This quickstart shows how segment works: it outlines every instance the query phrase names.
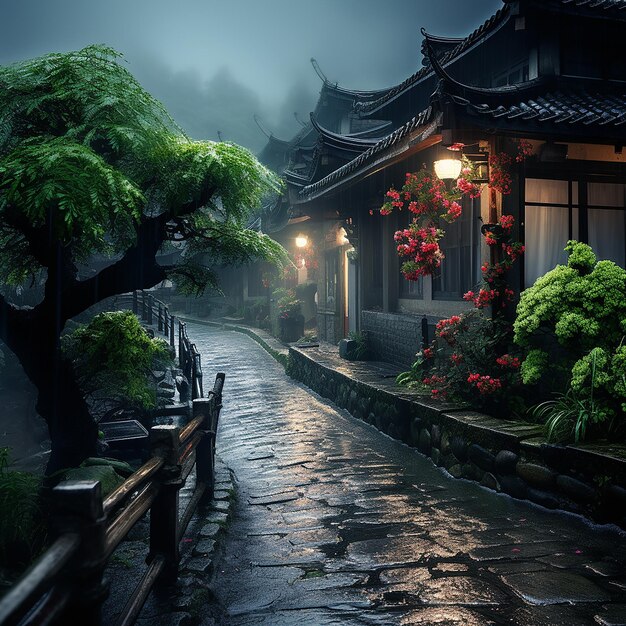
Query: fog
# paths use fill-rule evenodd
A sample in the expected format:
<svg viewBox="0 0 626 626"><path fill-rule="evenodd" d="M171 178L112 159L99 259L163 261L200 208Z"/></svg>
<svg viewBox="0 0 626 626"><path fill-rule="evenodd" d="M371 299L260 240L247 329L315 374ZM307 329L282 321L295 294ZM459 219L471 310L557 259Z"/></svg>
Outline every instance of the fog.
<svg viewBox="0 0 626 626"><path fill-rule="evenodd" d="M182 0L176 3L169 0L0 0L0 65L48 53L76 49L94 43L105 43L122 52L132 73L162 102L186 131L194 138L231 140L258 151L266 140L252 118L257 113L266 129L282 139L289 139L300 127L293 114L305 121L315 104L321 84L309 61L314 56L329 80L354 89L375 89L395 85L420 68L421 27L437 35L466 36L503 5L501 0L309 0Z"/></svg>

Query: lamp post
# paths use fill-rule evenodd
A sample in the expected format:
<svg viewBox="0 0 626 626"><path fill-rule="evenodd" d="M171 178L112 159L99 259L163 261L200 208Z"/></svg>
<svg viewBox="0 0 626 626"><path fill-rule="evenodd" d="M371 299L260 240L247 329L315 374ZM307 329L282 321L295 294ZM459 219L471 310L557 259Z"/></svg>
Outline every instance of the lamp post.
<svg viewBox="0 0 626 626"><path fill-rule="evenodd" d="M450 158L441 159L434 162L435 175L443 181L458 179L462 168L462 163L459 159L448 157Z"/></svg>

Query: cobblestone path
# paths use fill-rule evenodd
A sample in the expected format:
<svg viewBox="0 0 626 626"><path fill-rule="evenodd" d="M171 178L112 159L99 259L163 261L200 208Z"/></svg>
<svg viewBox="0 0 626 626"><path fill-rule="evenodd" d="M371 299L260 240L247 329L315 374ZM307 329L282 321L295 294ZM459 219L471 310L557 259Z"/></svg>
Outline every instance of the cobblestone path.
<svg viewBox="0 0 626 626"><path fill-rule="evenodd" d="M549 511L481 488L478 484L452 479L415 451L355 419L288 378L278 364L247 336L189 323L189 330L201 351L207 386L218 369L227 373L218 447L226 463L234 470L238 493L233 519L216 564L211 586L223 616L220 623L235 626L269 625L284 626L438 624L510 624L546 626L626 623L626 537L614 527L594 526L575 516Z"/></svg>

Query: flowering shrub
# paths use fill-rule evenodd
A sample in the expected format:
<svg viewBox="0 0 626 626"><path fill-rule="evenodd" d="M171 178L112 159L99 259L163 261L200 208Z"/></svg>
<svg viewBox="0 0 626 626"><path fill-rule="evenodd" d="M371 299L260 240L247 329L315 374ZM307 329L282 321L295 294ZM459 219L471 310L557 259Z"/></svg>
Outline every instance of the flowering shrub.
<svg viewBox="0 0 626 626"><path fill-rule="evenodd" d="M461 216L462 208L459 201L464 195L473 198L481 197L482 185L473 182L478 176L476 164L463 156L461 173L453 189L448 190L444 181L429 172L425 168L416 173L406 173L404 185L399 191L392 187L386 193L384 202L380 210L381 215L389 215L396 209L406 209L415 215L408 228L395 232L398 254L404 261L400 269L406 279L414 281L423 276L432 275L440 265L444 255L438 243L445 233L440 227L442 221L452 223ZM489 156L490 174L489 187L505 194L511 193L511 180L510 167L513 161L522 162L532 154L532 145L527 141L521 139L518 143L518 153L515 159L505 152ZM499 228L508 236L513 225L512 216L503 216L510 221L499 222ZM499 242L497 233L487 231L485 235L488 244L496 246ZM484 293L479 301L484 306L493 301ZM455 144L449 148L457 152L463 148L463 144Z"/></svg>
<svg viewBox="0 0 626 626"><path fill-rule="evenodd" d="M500 260L493 263L485 263L481 266L482 276L482 284L477 291L470 290L464 294L463 298L467 301L471 301L478 308L483 308L497 302L499 308L505 308L514 298L515 294L508 286L505 280L505 275L525 249L521 242L513 241L511 236L514 223L514 218L510 215L502 215L497 224L483 226L483 231L488 245L499 246L499 252Z"/></svg>
<svg viewBox="0 0 626 626"><path fill-rule="evenodd" d="M574 419L569 430L557 428L560 437L582 438L589 435L615 435L625 430L626 393L626 271L611 261L597 261L592 249L587 244L571 241L566 246L569 256L567 267L560 265L539 278L534 285L522 293L517 309L517 318L514 325L514 340L525 351L525 358L521 366L521 373L524 384L537 385L547 373L553 386L555 381L565 389L569 403L577 402L586 409L581 413L593 425L589 431ZM541 413L542 418L551 419L549 411ZM539 393L548 391L540 386ZM562 410L563 397L558 405Z"/></svg>
<svg viewBox="0 0 626 626"><path fill-rule="evenodd" d="M444 232L433 227L420 227L415 220L405 229L397 231L394 236L397 246L397 252L400 257L409 259L402 264L401 271L407 280L416 280L421 276L431 274L440 264L443 257L438 242Z"/></svg>
<svg viewBox="0 0 626 626"><path fill-rule="evenodd" d="M490 155L489 159L490 175L489 187L505 195L511 194L511 185L512 181L510 171L510 166L513 160L509 153L501 152L501 153Z"/></svg>
<svg viewBox="0 0 626 626"><path fill-rule="evenodd" d="M487 224L481 229L488 245L493 247L493 262L482 264L482 284L465 294L464 299L472 302L478 310L437 322L434 344L419 353L410 371L400 375L397 380L399 384L428 387L433 397L452 397L469 401L478 408L484 408L492 412L507 414L519 400L521 360L513 354L511 326L503 319L502 310L516 296L505 281L506 274L524 251L524 246L512 238L515 221L512 215L502 215L496 224ZM414 227L397 232L398 254L409 259L402 266L404 275L410 279L432 273L440 264L443 256L437 244L443 233L437 226L436 217L453 221L457 213L456 200L462 195L479 196L482 188L471 180L477 177L473 164L466 160L453 193L458 197L454 200L444 195L445 187L425 172L415 175L407 174L406 184L400 192L391 189L380 213L388 214L395 208L402 209L408 201L407 208L418 216L428 216L431 222L428 227L418 225L414 220ZM511 191L509 167L514 160L509 154L502 153L490 157L490 187L505 194ZM520 141L515 162L522 162L532 151L532 145ZM487 317L479 310L493 305L494 319ZM425 247L429 243L437 245Z"/></svg>
<svg viewBox="0 0 626 626"><path fill-rule="evenodd" d="M295 290L291 289L279 288L273 292L273 296L277 301L277 305L279 313L279 318L286 319L297 317L301 314L301 307L302 301L296 298Z"/></svg>
<svg viewBox="0 0 626 626"><path fill-rule="evenodd" d="M416 173L407 173L401 191L391 188L386 194L386 199L380 210L381 215L388 215L395 209L406 209L416 216L408 227L396 232L394 238L397 244L398 254L404 261L400 269L407 280L418 280L421 276L430 275L439 267L444 256L438 243L445 233L438 225L443 221L451 223L458 219L463 211L458 201L464 193L481 193L479 189L467 178L474 172L471 166L465 166L459 179L463 188L456 187L450 191L446 189L446 183L424 169Z"/></svg>
<svg viewBox="0 0 626 626"><path fill-rule="evenodd" d="M400 375L397 382L413 387L419 386L428 388L432 397L450 398L470 402L474 406L504 415L516 400L516 391L520 388L519 359L509 352L510 326L500 318L493 320L477 310L439 321L435 332L436 338L429 347L418 353L416 362L411 371Z"/></svg>

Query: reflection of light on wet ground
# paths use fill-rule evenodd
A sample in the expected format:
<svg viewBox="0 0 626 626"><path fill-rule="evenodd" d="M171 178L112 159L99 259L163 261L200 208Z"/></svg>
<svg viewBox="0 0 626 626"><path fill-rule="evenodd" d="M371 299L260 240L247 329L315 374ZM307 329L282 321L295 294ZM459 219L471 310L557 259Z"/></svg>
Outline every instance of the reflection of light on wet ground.
<svg viewBox="0 0 626 626"><path fill-rule="evenodd" d="M591 624L595 614L606 614L605 602L626 602L625 590L618 586L625 573L626 541L615 530L593 528L574 516L552 512L484 490L476 484L450 479L427 459L338 410L286 377L281 367L246 336L194 326L190 329L203 353L204 372L225 368L227 375L218 448L236 474L238 485L236 515L212 587L228 616L223 623L238 626L257 624L280 626L343 624L375 625L412 624L516 624L532 626ZM584 565L599 562L615 566L613 571L596 571ZM577 604L571 607L550 604L558 599Z"/></svg>

